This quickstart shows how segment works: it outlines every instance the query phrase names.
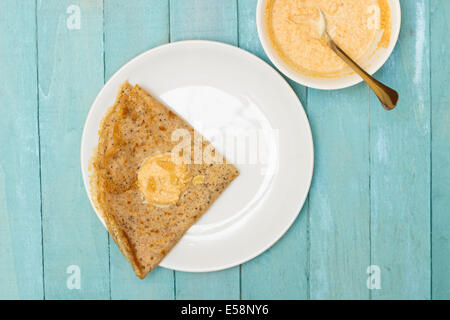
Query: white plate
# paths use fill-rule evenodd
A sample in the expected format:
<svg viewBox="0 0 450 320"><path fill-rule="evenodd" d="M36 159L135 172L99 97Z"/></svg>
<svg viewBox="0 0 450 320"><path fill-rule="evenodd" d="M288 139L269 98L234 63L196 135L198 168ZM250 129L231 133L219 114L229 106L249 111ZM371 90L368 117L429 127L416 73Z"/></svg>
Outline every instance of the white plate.
<svg viewBox="0 0 450 320"><path fill-rule="evenodd" d="M128 79L133 84L138 84L163 101L191 124L231 160L240 169L240 176L234 181L196 224L191 228L160 265L167 268L183 271L200 272L220 270L238 265L252 259L273 245L288 229L296 218L306 198L310 186L313 170L313 143L309 123L299 99L283 78L266 63L248 52L226 44L207 41L184 41L161 46L148 51L133 59L124 66L107 82L94 101L86 121L81 144L81 164L84 183L90 198L88 163L97 144L99 123L108 108L113 104L120 84ZM246 134L259 133L257 139L246 139L245 150L258 150L260 154L256 160L250 157L235 159L230 151L221 145L218 132L226 134L225 139Z"/></svg>
<svg viewBox="0 0 450 320"><path fill-rule="evenodd" d="M258 34L264 50L270 59L278 69L291 79L302 85L317 89L328 90L333 90L345 88L355 85L363 81L361 77L354 73L340 77L334 78L327 78L313 77L301 74L291 67L280 58L272 46L268 37L264 20L265 11L267 0L258 0L256 15ZM390 42L387 48L380 48L366 61L360 62L362 67L371 75L380 69L388 59L393 52L399 36L401 24L401 9L399 0L388 0L391 12L391 33Z"/></svg>

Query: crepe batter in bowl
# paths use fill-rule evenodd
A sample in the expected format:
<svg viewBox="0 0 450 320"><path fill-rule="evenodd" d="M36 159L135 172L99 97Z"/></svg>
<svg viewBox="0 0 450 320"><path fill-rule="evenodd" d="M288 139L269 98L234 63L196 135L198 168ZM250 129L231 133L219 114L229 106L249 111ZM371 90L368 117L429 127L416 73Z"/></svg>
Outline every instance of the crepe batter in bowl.
<svg viewBox="0 0 450 320"><path fill-rule="evenodd" d="M269 0L266 7L266 23L268 28L269 38L278 55L297 71L313 76L324 77L336 77L343 73L351 72L347 65L320 39L316 35L316 23L319 17L317 7L321 8L326 15L329 26L329 33L338 45L355 60L359 61L365 56L372 53L377 46L388 47L390 35L390 11L386 0L294 0Z"/></svg>
<svg viewBox="0 0 450 320"><path fill-rule="evenodd" d="M362 80L333 52L319 35L320 21L318 7L324 12L328 23L328 32L335 42L353 59L371 74L375 72L387 59L393 50L398 37L400 26L400 6L398 0L259 0L257 14L258 32L263 46L270 59L285 74L299 83L310 87L322 89L340 89L357 83Z"/></svg>

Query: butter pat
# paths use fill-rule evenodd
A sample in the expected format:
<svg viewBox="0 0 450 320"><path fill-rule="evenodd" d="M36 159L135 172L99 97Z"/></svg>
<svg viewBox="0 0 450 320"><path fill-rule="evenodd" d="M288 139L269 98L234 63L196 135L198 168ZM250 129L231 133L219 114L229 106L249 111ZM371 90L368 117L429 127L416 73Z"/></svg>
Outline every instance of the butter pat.
<svg viewBox="0 0 450 320"><path fill-rule="evenodd" d="M183 163L176 163L174 162L170 153L158 153L145 159L141 165L138 174L138 183L139 189L148 203L150 203L156 206L163 206L175 204L180 198L189 185L191 180L187 165Z"/></svg>

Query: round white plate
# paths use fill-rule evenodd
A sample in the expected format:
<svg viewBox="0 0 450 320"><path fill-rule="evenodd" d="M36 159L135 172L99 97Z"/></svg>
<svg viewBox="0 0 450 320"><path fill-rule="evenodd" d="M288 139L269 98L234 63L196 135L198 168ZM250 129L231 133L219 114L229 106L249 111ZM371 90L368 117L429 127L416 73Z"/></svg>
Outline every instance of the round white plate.
<svg viewBox="0 0 450 320"><path fill-rule="evenodd" d="M81 144L81 164L84 183L90 199L90 193L88 164L98 140L98 130L100 121L109 107L113 104L120 84L127 80L132 84L138 84L163 101L208 139L232 162L239 168L240 174L202 217L185 235L161 263L162 267L183 271L200 272L220 270L238 265L252 259L273 245L288 229L296 218L307 196L313 172L313 143L309 123L299 99L283 78L270 66L255 56L241 49L221 43L206 41L184 41L161 46L143 53L126 64L105 84L92 105L86 121ZM235 149L231 141L238 141Z"/></svg>

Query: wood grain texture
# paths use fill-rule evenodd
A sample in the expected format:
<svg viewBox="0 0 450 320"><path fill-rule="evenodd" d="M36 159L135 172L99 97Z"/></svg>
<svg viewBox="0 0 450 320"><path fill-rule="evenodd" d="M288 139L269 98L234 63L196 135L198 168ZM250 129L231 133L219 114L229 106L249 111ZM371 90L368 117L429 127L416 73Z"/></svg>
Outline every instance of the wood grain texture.
<svg viewBox="0 0 450 320"><path fill-rule="evenodd" d="M105 76L105 80L109 79L123 64L139 54L151 48L169 42L169 1L153 0L134 0L125 2L121 0L109 0L104 2ZM143 281L136 277L129 264L118 249L115 243L110 239L111 299L172 299L174 295L174 274L172 270L158 268L154 270Z"/></svg>
<svg viewBox="0 0 450 320"><path fill-rule="evenodd" d="M430 104L429 27L429 1L425 0L402 1L402 14L404 18L399 41L393 54L381 71L377 73L377 77L398 90L400 97L399 104L395 110L387 112L380 107L376 97L372 93L370 98L371 178L371 256L372 264L381 267L382 289L372 291L372 298L377 299L429 299L431 278L430 261Z"/></svg>
<svg viewBox="0 0 450 320"><path fill-rule="evenodd" d="M368 89L364 83L347 89L326 92L310 89L308 95L309 117L315 143L315 171L309 197L310 223L310 299L369 299L369 292L366 286L366 270L370 263L370 223L369 174L369 135L368 124L369 118Z"/></svg>
<svg viewBox="0 0 450 320"><path fill-rule="evenodd" d="M39 156L37 85L36 50L36 21L34 13L36 5L34 0L20 1L8 0L2 2L0 17L0 110L2 114L0 118L0 299L43 299L43 282L40 201Z"/></svg>
<svg viewBox="0 0 450 320"><path fill-rule="evenodd" d="M450 293L449 168L450 155L449 66L449 30L450 2L446 0L402 0L402 32L395 51L387 63L375 76L400 91L400 104L396 110L387 113L363 84L336 92L311 90L289 81L307 109L315 144L315 173L309 199L294 225L280 241L265 253L242 266L215 273L184 273L158 268L143 282L137 279L93 212L81 181L79 151L82 127L91 104L104 82L121 66L139 53L163 43L188 39L210 39L241 46L267 61L256 32L255 17L256 0L3 0L0 16L0 122L0 299L100 299L160 298L195 299L323 299L327 298L420 299L449 299ZM371 264L381 266L381 290L368 290L366 269ZM81 290L69 290L66 285L70 264L81 267ZM81 29L67 29L67 7L77 5L81 11Z"/></svg>
<svg viewBox="0 0 450 320"><path fill-rule="evenodd" d="M215 0L170 0L170 19L171 41L176 41L192 39L205 39L225 42L230 44L237 45L237 3L235 0L231 1ZM194 273L176 272L176 299L239 299L240 295L239 276L239 267L235 267L224 271L205 274L199 273Z"/></svg>
<svg viewBox="0 0 450 320"><path fill-rule="evenodd" d="M308 222L307 204L306 203L297 220L284 237L266 252L242 266L241 275L241 299L306 299L308 295L308 236L307 232ZM269 61L259 41L256 25L256 8L257 0L238 0L239 46L255 54L266 61ZM293 87L303 102L306 102L306 88L297 85Z"/></svg>
<svg viewBox="0 0 450 320"><path fill-rule="evenodd" d="M237 31L238 27L237 18L237 0L170 0L170 30L172 42L183 40L198 40L196 39L219 41L234 45L237 45Z"/></svg>
<svg viewBox="0 0 450 320"><path fill-rule="evenodd" d="M450 182L450 171L449 167L450 159L450 77L450 45L448 38L450 27L448 20L450 16L450 1L444 0L431 0L431 7L431 84L432 118L432 278L432 299L450 299Z"/></svg>
<svg viewBox="0 0 450 320"><path fill-rule="evenodd" d="M42 185L42 205L44 248L45 295L47 299L109 299L108 240L106 231L94 213L86 195L82 181L80 169L80 139L85 118L92 102L103 84L103 10L101 1L45 0L38 2L37 14L38 30L39 105ZM68 277L67 268L72 265L79 266L81 273L81 288L70 290L66 284ZM67 8L71 5L79 6L81 16L81 29L68 29L67 19L74 13L68 13Z"/></svg>

